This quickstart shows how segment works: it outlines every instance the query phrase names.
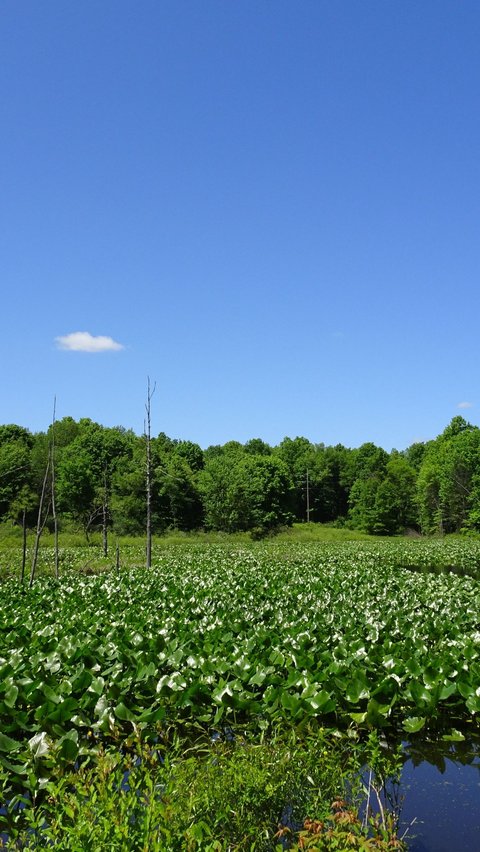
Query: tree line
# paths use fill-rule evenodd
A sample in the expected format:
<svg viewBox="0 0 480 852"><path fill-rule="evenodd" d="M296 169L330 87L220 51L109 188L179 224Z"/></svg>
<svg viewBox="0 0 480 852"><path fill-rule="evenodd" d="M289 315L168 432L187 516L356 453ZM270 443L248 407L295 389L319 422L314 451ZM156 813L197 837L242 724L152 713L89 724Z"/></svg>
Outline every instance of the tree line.
<svg viewBox="0 0 480 852"><path fill-rule="evenodd" d="M335 523L377 535L396 535L412 529L424 534L480 531L480 429L457 416L436 439L390 453L370 442L355 449L311 443L306 437L286 438L273 447L256 437L244 444L234 441L204 449L191 441L173 439L162 433L155 437L141 436L120 427L107 428L86 418L77 422L69 416L52 423L47 431L33 434L21 425L0 425L0 520L33 528L39 524L39 507L48 526L52 526L52 498L60 529L82 528L88 537L91 531L104 529L105 547L107 530L134 535L145 532L147 493L147 467L149 472L151 531L158 535L170 530L217 530L227 532L249 531L259 537L296 521ZM45 484L45 477L54 477L54 488ZM43 493L46 505L39 505Z"/></svg>

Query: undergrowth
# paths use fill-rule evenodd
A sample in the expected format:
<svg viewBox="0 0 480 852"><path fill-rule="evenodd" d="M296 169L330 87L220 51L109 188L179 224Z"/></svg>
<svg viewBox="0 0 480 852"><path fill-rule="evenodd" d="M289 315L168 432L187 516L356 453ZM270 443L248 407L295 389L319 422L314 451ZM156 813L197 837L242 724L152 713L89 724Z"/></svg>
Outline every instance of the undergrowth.
<svg viewBox="0 0 480 852"><path fill-rule="evenodd" d="M364 820L359 817L359 807L365 796L361 768L366 756L375 754L370 746L359 746L321 731L301 739L293 731L287 736L277 736L267 742L253 741L227 730L193 743L176 737L166 745L160 741L153 746L132 738L113 751L99 747L95 764L87 762L74 769L57 766L35 797L13 800L4 819L3 848L87 852L177 852L216 852L284 850L386 850L406 848L396 837L396 815L384 806L369 809ZM382 786L387 779L386 761L375 777Z"/></svg>

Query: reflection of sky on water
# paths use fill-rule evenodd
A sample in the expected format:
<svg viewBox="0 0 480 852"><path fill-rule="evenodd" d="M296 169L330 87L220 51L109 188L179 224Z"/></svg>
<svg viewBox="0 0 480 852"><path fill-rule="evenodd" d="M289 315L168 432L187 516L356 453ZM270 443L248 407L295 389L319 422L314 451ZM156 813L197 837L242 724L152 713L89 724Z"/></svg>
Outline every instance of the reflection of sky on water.
<svg viewBox="0 0 480 852"><path fill-rule="evenodd" d="M445 759L445 770L442 774L437 767L425 760L415 767L410 759L405 764L402 775L401 792L404 798L401 816L401 833L416 816L416 821L409 831L409 852L480 852L480 759L477 755L472 765L464 765Z"/></svg>

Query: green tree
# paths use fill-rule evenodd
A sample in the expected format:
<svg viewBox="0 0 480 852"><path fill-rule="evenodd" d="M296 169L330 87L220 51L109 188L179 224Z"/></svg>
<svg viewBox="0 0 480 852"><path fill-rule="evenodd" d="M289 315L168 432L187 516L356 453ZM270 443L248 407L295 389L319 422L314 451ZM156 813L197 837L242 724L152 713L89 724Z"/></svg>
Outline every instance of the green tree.
<svg viewBox="0 0 480 852"><path fill-rule="evenodd" d="M187 440L175 442L174 451L178 457L185 459L191 471L195 473L203 469L205 461L204 460L204 454L200 446L197 444Z"/></svg>
<svg viewBox="0 0 480 852"><path fill-rule="evenodd" d="M397 453L391 457L386 466L385 476L379 484L376 492L373 515L373 528L369 530L377 534L388 535L394 535L402 533L408 528L416 528L418 524L416 500L416 477L415 472L406 459Z"/></svg>
<svg viewBox="0 0 480 852"><path fill-rule="evenodd" d="M316 501L316 494L315 490L316 480L314 469L318 475L319 469L315 467L315 446L306 437L298 436L293 439L285 437L275 449L274 454L285 465L293 485L291 500L291 508L297 521L302 521L306 519L307 499L307 470L310 504L313 508Z"/></svg>
<svg viewBox="0 0 480 852"><path fill-rule="evenodd" d="M14 505L22 492L25 496L27 488L31 486L31 452L34 441L32 435L26 430L14 424L0 426L0 518L14 517L16 513Z"/></svg>
<svg viewBox="0 0 480 852"><path fill-rule="evenodd" d="M260 534L292 521L291 502L292 484L287 467L280 459L269 456L240 455L228 453L219 455L207 461L204 471L199 475L199 482L204 504L205 520L208 527L229 532L256 530Z"/></svg>
<svg viewBox="0 0 480 852"><path fill-rule="evenodd" d="M369 441L353 452L352 457L353 473L355 477L349 495L349 520L353 527L369 533L378 532L377 526L378 522L378 513L376 501L378 489L385 478L388 459L388 455L384 450Z"/></svg>
<svg viewBox="0 0 480 852"><path fill-rule="evenodd" d="M314 456L311 460L309 470L311 520L323 523L331 522L346 517L348 510L348 500L350 488L348 484L350 467L349 458L350 451L341 445L333 447L326 447L322 445L317 445Z"/></svg>
<svg viewBox="0 0 480 852"><path fill-rule="evenodd" d="M260 438L253 438L248 441L244 446L244 452L251 455L257 455L268 456L272 454L272 448Z"/></svg>
<svg viewBox="0 0 480 852"><path fill-rule="evenodd" d="M131 458L133 444L135 439L132 433L119 428L107 428L84 418L79 422L76 437L60 450L57 474L57 489L59 509L81 523L87 535L90 528L102 527L104 535L104 550L106 550L106 529L111 521L111 510L110 505L113 475L124 459Z"/></svg>
<svg viewBox="0 0 480 852"><path fill-rule="evenodd" d="M158 496L166 502L163 514L164 526L175 529L188 530L198 529L202 525L203 517L203 510L201 498L197 485L197 479L196 474L189 465L183 448L177 446L155 469L155 478L158 485Z"/></svg>
<svg viewBox="0 0 480 852"><path fill-rule="evenodd" d="M436 440L429 443L418 476L417 496L422 530L426 533L438 532L442 533L458 532L465 528L476 528L477 514L480 507L478 485L480 474L480 430L460 417L455 417L440 436Z"/></svg>

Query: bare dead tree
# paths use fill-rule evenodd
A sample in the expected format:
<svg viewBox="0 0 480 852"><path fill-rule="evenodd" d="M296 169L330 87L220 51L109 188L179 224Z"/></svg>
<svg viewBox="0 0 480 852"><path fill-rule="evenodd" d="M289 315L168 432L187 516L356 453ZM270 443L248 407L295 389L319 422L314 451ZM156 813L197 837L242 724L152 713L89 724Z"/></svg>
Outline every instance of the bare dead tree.
<svg viewBox="0 0 480 852"><path fill-rule="evenodd" d="M22 515L22 552L21 575L21 582L23 586L25 575L26 560L27 546L27 537L26 514L26 508L23 508Z"/></svg>
<svg viewBox="0 0 480 852"><path fill-rule="evenodd" d="M32 558L29 586L31 589L34 580L38 558L38 552L41 535L45 526L48 515L49 505L44 513L45 495L46 497L48 479L50 468L50 453L48 457L43 481L38 513L37 522L36 533Z"/></svg>
<svg viewBox="0 0 480 852"><path fill-rule="evenodd" d="M155 392L156 386L155 382L151 390L150 379L151 378L147 377L147 400L145 405L146 415L144 426L146 441L146 566L148 570L151 566L152 533L151 516L151 493L152 477L151 454L151 400Z"/></svg>
<svg viewBox="0 0 480 852"><path fill-rule="evenodd" d="M55 479L55 436L56 414L56 397L54 397L53 412L51 430L50 452L51 474L51 503L54 526L54 542L55 564L55 576L57 580L59 577L59 558L58 535L58 521L56 509L55 488L56 484Z"/></svg>
<svg viewBox="0 0 480 852"><path fill-rule="evenodd" d="M108 554L108 533L107 529L108 519L108 486L107 467L107 463L105 460L104 469L103 496L102 513L102 530L103 552L105 558Z"/></svg>

